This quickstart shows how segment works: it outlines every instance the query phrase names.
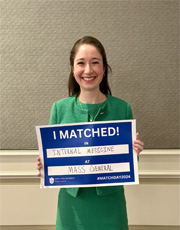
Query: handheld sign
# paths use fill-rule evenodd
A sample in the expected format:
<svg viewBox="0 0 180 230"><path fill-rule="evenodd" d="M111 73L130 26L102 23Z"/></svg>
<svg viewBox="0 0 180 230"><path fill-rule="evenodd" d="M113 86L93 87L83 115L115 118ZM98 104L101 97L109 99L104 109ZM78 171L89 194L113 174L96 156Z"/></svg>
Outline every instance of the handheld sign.
<svg viewBox="0 0 180 230"><path fill-rule="evenodd" d="M36 130L42 167L41 174L41 187L86 187L109 186L127 184L139 184L137 161L137 155L133 149L133 142L136 137L136 120L119 120L121 121L116 121L67 124L65 125L58 125L36 126Z"/></svg>

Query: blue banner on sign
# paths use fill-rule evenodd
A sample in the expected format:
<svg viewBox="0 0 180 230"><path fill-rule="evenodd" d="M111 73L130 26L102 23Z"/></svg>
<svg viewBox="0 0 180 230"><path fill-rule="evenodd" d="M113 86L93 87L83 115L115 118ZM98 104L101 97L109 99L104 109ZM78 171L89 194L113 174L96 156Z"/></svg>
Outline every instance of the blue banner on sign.
<svg viewBox="0 0 180 230"><path fill-rule="evenodd" d="M137 158L133 151L133 141L135 138L135 120L128 120L124 121L98 122L63 125L36 126L40 155L43 162L43 170L42 175L43 175L41 183L42 187L83 187L102 186L138 183Z"/></svg>

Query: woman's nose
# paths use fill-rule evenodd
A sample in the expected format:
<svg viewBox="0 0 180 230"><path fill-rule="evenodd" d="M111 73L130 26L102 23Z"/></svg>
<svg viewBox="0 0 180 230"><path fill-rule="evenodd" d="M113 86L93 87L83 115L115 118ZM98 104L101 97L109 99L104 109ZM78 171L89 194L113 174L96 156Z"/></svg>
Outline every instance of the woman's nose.
<svg viewBox="0 0 180 230"><path fill-rule="evenodd" d="M84 73L91 73L92 71L92 69L90 65L88 63L85 68Z"/></svg>

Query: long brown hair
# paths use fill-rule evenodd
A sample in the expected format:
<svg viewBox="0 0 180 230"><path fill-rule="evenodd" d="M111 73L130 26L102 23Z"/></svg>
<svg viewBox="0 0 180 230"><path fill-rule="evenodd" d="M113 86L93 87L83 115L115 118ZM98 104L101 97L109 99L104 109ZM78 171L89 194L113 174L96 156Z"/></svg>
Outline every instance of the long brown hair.
<svg viewBox="0 0 180 230"><path fill-rule="evenodd" d="M79 85L76 81L73 75L73 71L74 61L75 56L78 49L81 45L86 44L92 45L97 48L102 57L104 70L104 75L102 80L100 84L100 90L103 94L107 94L111 95L111 90L108 81L108 72L111 71L111 67L108 65L106 55L105 50L103 46L100 41L93 37L89 36L85 36L77 41L76 42L72 48L70 54L70 59L71 71L69 77L68 86L69 92L69 96L78 95L79 95L80 91L80 87Z"/></svg>

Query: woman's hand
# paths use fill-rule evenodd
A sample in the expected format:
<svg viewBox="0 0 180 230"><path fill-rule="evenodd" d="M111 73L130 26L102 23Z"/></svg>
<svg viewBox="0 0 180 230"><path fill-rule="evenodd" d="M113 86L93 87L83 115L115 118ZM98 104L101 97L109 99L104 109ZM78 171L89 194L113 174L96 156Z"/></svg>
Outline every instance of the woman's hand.
<svg viewBox="0 0 180 230"><path fill-rule="evenodd" d="M42 167L40 160L40 157L38 157L37 160L37 168L39 171L38 177L39 176L40 178L41 174L40 171Z"/></svg>
<svg viewBox="0 0 180 230"><path fill-rule="evenodd" d="M138 156L142 150L143 152L144 147L144 143L143 142L139 140L139 133L136 133L136 139L133 143L133 148L136 152Z"/></svg>

